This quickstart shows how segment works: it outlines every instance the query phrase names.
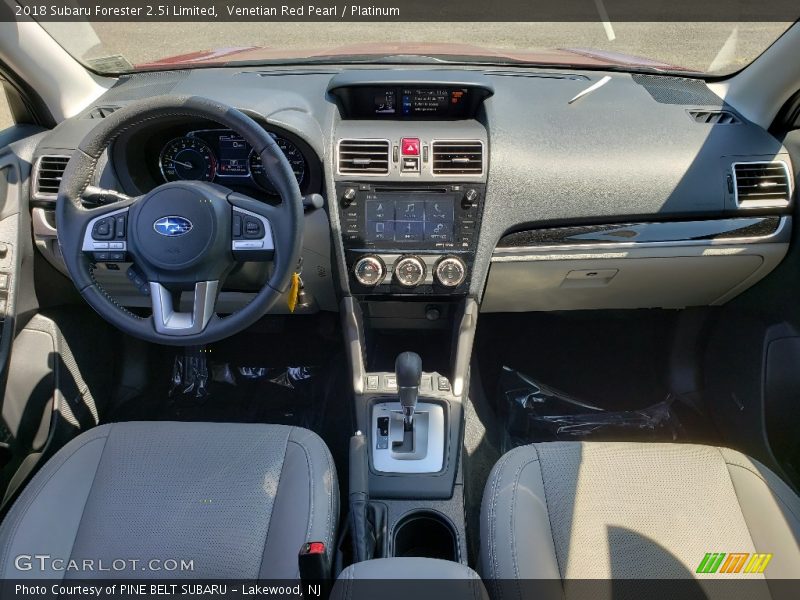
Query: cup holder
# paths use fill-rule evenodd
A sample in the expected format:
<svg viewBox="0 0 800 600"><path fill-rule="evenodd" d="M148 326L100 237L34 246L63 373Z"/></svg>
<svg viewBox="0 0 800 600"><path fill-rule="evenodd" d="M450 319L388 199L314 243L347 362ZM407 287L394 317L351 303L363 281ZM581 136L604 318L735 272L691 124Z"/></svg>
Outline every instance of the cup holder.
<svg viewBox="0 0 800 600"><path fill-rule="evenodd" d="M458 561L458 548L455 533L451 524L440 514L429 512L418 512L403 518L394 529L392 556L397 557L414 557L431 558Z"/></svg>

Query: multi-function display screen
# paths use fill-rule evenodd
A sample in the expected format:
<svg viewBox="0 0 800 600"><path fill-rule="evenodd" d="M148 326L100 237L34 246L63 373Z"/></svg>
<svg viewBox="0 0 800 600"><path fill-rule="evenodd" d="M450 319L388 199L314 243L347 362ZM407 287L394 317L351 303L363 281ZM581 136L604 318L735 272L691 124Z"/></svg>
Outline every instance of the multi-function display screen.
<svg viewBox="0 0 800 600"><path fill-rule="evenodd" d="M485 92L465 87L443 86L367 86L350 88L339 92L344 104L343 113L347 118L365 119L408 120L445 120L464 119L473 117L480 100L486 96Z"/></svg>
<svg viewBox="0 0 800 600"><path fill-rule="evenodd" d="M249 165L249 159L251 148L249 144L240 136L232 132L230 133L221 133L218 137L218 147L219 151L217 171L219 176L248 176L250 172Z"/></svg>
<svg viewBox="0 0 800 600"><path fill-rule="evenodd" d="M412 193L382 193L378 199L366 200L366 217L365 240L369 242L432 242L449 243L454 241L454 219L455 197L450 194Z"/></svg>
<svg viewBox="0 0 800 600"><path fill-rule="evenodd" d="M460 116L466 108L466 99L468 91L464 89L432 88L390 88L388 89L375 89L374 94L374 115L379 116L425 117L447 117Z"/></svg>

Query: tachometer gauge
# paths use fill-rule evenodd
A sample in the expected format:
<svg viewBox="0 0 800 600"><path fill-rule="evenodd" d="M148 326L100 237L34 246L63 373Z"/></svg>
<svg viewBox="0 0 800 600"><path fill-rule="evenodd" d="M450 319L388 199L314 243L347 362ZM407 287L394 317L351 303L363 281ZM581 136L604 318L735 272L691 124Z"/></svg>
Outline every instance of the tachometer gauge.
<svg viewBox="0 0 800 600"><path fill-rule="evenodd" d="M270 134L281 149L286 157L295 175L298 185L302 185L305 176L306 168L306 163L305 158L302 153L295 144L286 139L271 133ZM269 180L264 170L260 156L251 150L250 159L250 172L253 180L271 194L277 194L277 192Z"/></svg>
<svg viewBox="0 0 800 600"><path fill-rule="evenodd" d="M183 137L172 140L165 146L160 155L159 164L162 175L166 181L190 180L207 181L213 180L216 174L216 158L208 144L199 138Z"/></svg>

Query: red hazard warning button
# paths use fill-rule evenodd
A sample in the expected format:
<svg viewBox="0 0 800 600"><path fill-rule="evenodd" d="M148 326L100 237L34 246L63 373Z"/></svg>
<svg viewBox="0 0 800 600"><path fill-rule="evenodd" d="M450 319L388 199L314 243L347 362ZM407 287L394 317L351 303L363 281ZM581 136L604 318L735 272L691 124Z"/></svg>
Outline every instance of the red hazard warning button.
<svg viewBox="0 0 800 600"><path fill-rule="evenodd" d="M408 156L418 156L420 153L420 140L417 138L402 138L401 143L402 154Z"/></svg>

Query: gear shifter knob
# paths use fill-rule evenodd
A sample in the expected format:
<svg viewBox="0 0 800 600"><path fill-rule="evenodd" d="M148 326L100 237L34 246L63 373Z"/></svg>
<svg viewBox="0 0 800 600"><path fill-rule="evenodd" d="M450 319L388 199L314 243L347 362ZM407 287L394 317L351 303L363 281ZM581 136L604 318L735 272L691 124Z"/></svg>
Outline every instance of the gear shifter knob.
<svg viewBox="0 0 800 600"><path fill-rule="evenodd" d="M417 402L422 373L422 364L420 356L413 352L405 352L398 355L395 364L395 370L400 402L404 415L404 420L406 428L410 428L413 424L413 417Z"/></svg>

